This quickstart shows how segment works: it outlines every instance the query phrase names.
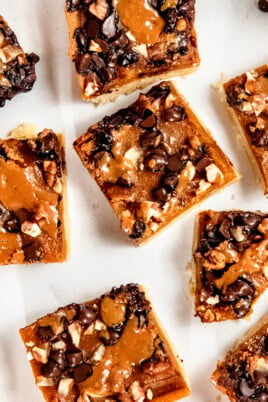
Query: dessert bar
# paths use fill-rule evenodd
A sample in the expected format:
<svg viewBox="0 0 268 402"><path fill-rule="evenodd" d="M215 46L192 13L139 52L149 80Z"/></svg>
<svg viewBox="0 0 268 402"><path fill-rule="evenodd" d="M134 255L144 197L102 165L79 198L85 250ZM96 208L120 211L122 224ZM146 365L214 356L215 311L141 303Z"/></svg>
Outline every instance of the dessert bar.
<svg viewBox="0 0 268 402"><path fill-rule="evenodd" d="M216 369L212 375L211 380L220 391L228 396L231 402L267 402L268 398L268 314L265 315L257 325L254 326L238 343L233 350L228 352L224 360L219 362Z"/></svg>
<svg viewBox="0 0 268 402"><path fill-rule="evenodd" d="M232 211L217 212L209 210L200 213L197 220L194 242L193 293L195 300L196 315L204 322L220 321L248 317L252 312L253 306L259 296L268 288L268 215L260 212Z"/></svg>
<svg viewBox="0 0 268 402"><path fill-rule="evenodd" d="M61 135L57 135L51 130L45 129L35 137L27 137L26 128L22 127L20 131L26 137L16 138L0 139L0 265L13 264L27 264L37 262L63 262L66 258L66 238L64 217L65 195L65 165L64 152Z"/></svg>
<svg viewBox="0 0 268 402"><path fill-rule="evenodd" d="M85 167L96 181L107 198L120 221L122 229L134 243L140 244L145 242L190 208L196 205L210 194L236 180L238 176L229 160L219 148L208 131L200 122L187 103L170 82L164 82L152 88L147 94L141 94L135 103L109 117L105 117L101 122L89 128L87 132L74 142L74 146Z"/></svg>
<svg viewBox="0 0 268 402"><path fill-rule="evenodd" d="M258 177L262 183L266 196L268 193L268 65L264 65L260 67L247 72L227 82L223 85L225 96L229 111L237 124L239 128L247 150L251 160L256 170Z"/></svg>
<svg viewBox="0 0 268 402"><path fill-rule="evenodd" d="M197 47L197 40L194 26L195 14L195 0L120 0L116 1L106 0L66 0L65 11L69 29L70 49L69 53L74 63L83 99L99 103L113 100L121 94L128 93L138 88L143 88L151 83L161 79L191 72L196 69L200 62Z"/></svg>
<svg viewBox="0 0 268 402"><path fill-rule="evenodd" d="M160 325L142 288L134 283L114 289L99 298L82 304L72 304L59 309L55 312L39 319L31 325L19 331L25 345L36 383L42 392L46 401L94 401L98 402L111 401L174 401L186 396L190 393L180 362L173 351Z"/></svg>
<svg viewBox="0 0 268 402"><path fill-rule="evenodd" d="M35 65L39 60L39 57L33 53L28 54L23 51L19 44L15 34L4 20L2 16L0 16L0 107L4 106L6 100L10 100L17 94L21 92L27 92L31 90L36 80Z"/></svg>

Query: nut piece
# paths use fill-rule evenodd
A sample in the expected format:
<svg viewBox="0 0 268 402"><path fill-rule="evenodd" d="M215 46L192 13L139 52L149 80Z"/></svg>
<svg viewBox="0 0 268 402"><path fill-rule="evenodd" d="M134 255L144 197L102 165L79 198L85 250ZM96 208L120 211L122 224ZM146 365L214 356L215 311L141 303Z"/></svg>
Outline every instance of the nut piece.
<svg viewBox="0 0 268 402"><path fill-rule="evenodd" d="M90 96L94 94L98 91L99 88L96 82L88 82L86 85L85 92L86 96Z"/></svg>
<svg viewBox="0 0 268 402"><path fill-rule="evenodd" d="M105 347L102 343L101 346L100 344L94 353L91 359L93 362L97 362L101 361L102 357L103 358L105 351Z"/></svg>
<svg viewBox="0 0 268 402"><path fill-rule="evenodd" d="M53 378L50 378L42 376L38 376L36 379L36 385L40 387L47 387L54 386L55 384L55 382Z"/></svg>
<svg viewBox="0 0 268 402"><path fill-rule="evenodd" d="M231 230L233 237L234 237L236 241L240 242L244 240L245 238L244 233L243 235L242 227L238 226Z"/></svg>
<svg viewBox="0 0 268 402"><path fill-rule="evenodd" d="M77 348L79 347L80 339L82 331L82 328L80 324L76 321L75 321L70 325L68 326L68 330L72 339L73 343Z"/></svg>
<svg viewBox="0 0 268 402"><path fill-rule="evenodd" d="M73 379L65 378L67 379L62 379L59 384L58 388L58 392L59 396L66 397L70 394L71 391L74 384L74 380Z"/></svg>
<svg viewBox="0 0 268 402"><path fill-rule="evenodd" d="M49 343L47 343L40 347L34 346L31 351L32 353L33 358L38 362L45 364L48 362L49 347Z"/></svg>
<svg viewBox="0 0 268 402"><path fill-rule="evenodd" d="M139 402L143 402L145 398L145 394L144 391L140 385L141 384L137 381L134 381L131 385L129 389L130 392L134 400L134 401Z"/></svg>
<svg viewBox="0 0 268 402"><path fill-rule="evenodd" d="M226 260L225 255L221 252L215 249L213 250L212 250L206 254L206 259L203 263L203 266L208 269L210 270L211 269L215 270L216 269L220 269L224 268L226 264Z"/></svg>
<svg viewBox="0 0 268 402"><path fill-rule="evenodd" d="M223 177L222 173L218 167L213 163L212 163L205 168L206 172L207 180L208 182L213 183L217 182Z"/></svg>
<svg viewBox="0 0 268 402"><path fill-rule="evenodd" d="M97 1L92 3L89 7L89 11L101 20L104 20L107 14L108 9L108 5L106 1L107 0L97 0Z"/></svg>
<svg viewBox="0 0 268 402"><path fill-rule="evenodd" d="M41 234L41 230L37 223L34 223L29 221L25 221L21 226L21 232L35 238L36 237L37 237Z"/></svg>

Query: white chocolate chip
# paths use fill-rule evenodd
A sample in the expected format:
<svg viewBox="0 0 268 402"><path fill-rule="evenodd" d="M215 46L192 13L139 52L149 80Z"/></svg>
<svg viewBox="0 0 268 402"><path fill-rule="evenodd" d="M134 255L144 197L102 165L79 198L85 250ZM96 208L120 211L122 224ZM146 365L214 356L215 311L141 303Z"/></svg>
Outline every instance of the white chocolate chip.
<svg viewBox="0 0 268 402"><path fill-rule="evenodd" d="M67 379L63 379L59 382L58 391L59 396L65 397L69 397L68 396L70 393L74 384L74 380L73 379L65 378Z"/></svg>
<svg viewBox="0 0 268 402"><path fill-rule="evenodd" d="M219 177L221 178L223 177L222 173L218 167L213 163L209 165L205 168L206 171L207 181L211 183L215 183Z"/></svg>
<svg viewBox="0 0 268 402"><path fill-rule="evenodd" d="M146 393L146 395L147 399L152 400L153 398L153 393L151 389L149 388Z"/></svg>
<svg viewBox="0 0 268 402"><path fill-rule="evenodd" d="M207 304L214 305L218 304L220 301L219 296L217 295L213 297L212 296L207 298L206 301Z"/></svg>
<svg viewBox="0 0 268 402"><path fill-rule="evenodd" d="M70 325L68 326L68 330L72 339L73 344L78 348L79 346L81 334L82 332L82 328L80 324L76 321L75 321Z"/></svg>
<svg viewBox="0 0 268 402"><path fill-rule="evenodd" d="M37 237L41 234L41 230L37 223L34 223L29 221L25 221L21 226L21 231L26 234L32 237Z"/></svg>
<svg viewBox="0 0 268 402"><path fill-rule="evenodd" d="M103 358L105 351L105 347L102 343L96 350L93 355L91 359L93 362L97 362L101 361L102 357Z"/></svg>
<svg viewBox="0 0 268 402"><path fill-rule="evenodd" d="M31 351L32 353L33 358L38 362L45 364L48 362L49 347L49 343L47 343L40 347L34 346Z"/></svg>

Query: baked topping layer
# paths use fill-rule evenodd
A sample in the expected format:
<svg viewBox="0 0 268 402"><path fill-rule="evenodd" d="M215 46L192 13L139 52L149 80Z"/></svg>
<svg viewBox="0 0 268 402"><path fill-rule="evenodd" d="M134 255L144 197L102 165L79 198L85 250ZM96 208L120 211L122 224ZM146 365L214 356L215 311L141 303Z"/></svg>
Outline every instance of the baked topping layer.
<svg viewBox="0 0 268 402"><path fill-rule="evenodd" d="M119 0L115 1L107 0L66 0L66 12L69 25L71 41L71 56L75 64L77 73L81 76L82 91L85 97L95 96L111 91L115 87L145 76L152 75L172 69L192 67L199 64L199 59L194 28L195 6L195 0Z"/></svg>
<svg viewBox="0 0 268 402"><path fill-rule="evenodd" d="M244 341L242 340L238 347L233 351L231 350L223 361L219 362L215 371L212 376L212 381L223 393L227 394L231 402L248 402L252 401L266 402L268 399L268 324L267 322L248 339Z"/></svg>
<svg viewBox="0 0 268 402"><path fill-rule="evenodd" d="M131 284L118 288L113 288L110 293L106 293L102 297L83 304L72 304L58 310L54 313L46 316L30 326L20 331L23 340L27 349L27 355L31 363L37 384L41 389L46 400L77 401L103 401L107 400L136 401L146 401L178 391L174 400L179 396L186 396L189 391L175 358L168 350L170 350L162 333L153 315L149 301L145 297L144 293L136 284Z"/></svg>
<svg viewBox="0 0 268 402"><path fill-rule="evenodd" d="M262 173L267 191L268 187L268 102L268 65L263 66L250 71L225 83L224 86L227 101L230 107L232 107L246 136L247 141Z"/></svg>
<svg viewBox="0 0 268 402"><path fill-rule="evenodd" d="M65 244L63 222L63 173L65 168L64 153L60 140L53 131L46 129L35 138L22 140L12 138L5 140L0 140L0 265L40 262L53 262L65 260Z"/></svg>
<svg viewBox="0 0 268 402"><path fill-rule="evenodd" d="M240 318L247 316L252 312L252 305L268 286L268 214L239 211L222 212L206 211L199 214L198 242L194 255L196 267L196 289L195 300L196 314L204 321L209 322Z"/></svg>
<svg viewBox="0 0 268 402"><path fill-rule="evenodd" d="M88 132L75 141L74 146L84 164L96 181L110 202L121 223L121 227L129 237L137 243L143 242L180 214L209 194L237 177L230 162L221 151L205 129L201 125L185 101L177 93L171 83L165 82L154 87L146 94L141 94L136 102L129 107L118 112L110 117L106 117L98 124L89 128Z"/></svg>
<svg viewBox="0 0 268 402"><path fill-rule="evenodd" d="M0 16L0 107L4 106L6 100L11 100L18 92L27 92L31 90L36 79L35 68L35 64L39 61L39 57L35 53L25 54L19 44L15 34L4 20L2 16Z"/></svg>

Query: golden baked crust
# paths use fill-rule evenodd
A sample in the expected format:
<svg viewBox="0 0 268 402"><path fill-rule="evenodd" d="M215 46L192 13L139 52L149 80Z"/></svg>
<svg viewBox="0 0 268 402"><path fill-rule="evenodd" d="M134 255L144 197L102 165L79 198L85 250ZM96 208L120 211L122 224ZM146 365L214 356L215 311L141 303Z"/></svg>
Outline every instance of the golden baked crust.
<svg viewBox="0 0 268 402"><path fill-rule="evenodd" d="M248 155L255 170L258 181L262 184L263 189L266 196L268 192L268 64L262 66L249 71L224 83L222 87L224 95L224 100L231 115L238 127Z"/></svg>
<svg viewBox="0 0 268 402"><path fill-rule="evenodd" d="M236 210L219 212L210 210L199 213L195 227L193 255L194 260L191 285L194 298L196 315L200 317L202 322L214 322L248 317L253 312L253 306L268 286L268 265L267 261L268 227L268 215L260 212L251 212Z"/></svg>
<svg viewBox="0 0 268 402"><path fill-rule="evenodd" d="M11 133L12 136L5 140L0 140L0 265L13 264L27 264L37 262L47 263L56 262L62 262L66 260L67 254L66 212L65 177L66 173L63 140L63 136L47 129L38 134L33 134L32 126L22 125Z"/></svg>
<svg viewBox="0 0 268 402"><path fill-rule="evenodd" d="M239 177L229 160L220 149L207 130L193 112L185 99L181 96L170 82L164 82L154 87L146 94L141 94L135 103L89 128L87 132L74 142L74 146L85 167L96 181L109 201L114 211L119 218L123 230L135 244L142 244L151 239L172 222L212 193L235 181Z"/></svg>
<svg viewBox="0 0 268 402"><path fill-rule="evenodd" d="M82 304L73 304L59 309L55 312L37 320L37 322L19 331L25 345L37 386L40 388L46 401L55 402L59 400L69 402L90 400L102 402L106 400L147 401L151 400L162 402L174 401L189 395L190 391L181 364L157 318L147 297L144 292L144 288L135 284L130 284L114 289L99 298Z"/></svg>
<svg viewBox="0 0 268 402"><path fill-rule="evenodd" d="M233 349L228 352L224 360L218 362L217 367L211 377L211 381L220 391L228 396L231 402L258 401L263 401L267 400L268 390L268 327L268 315L266 314L262 319L245 334L238 342Z"/></svg>
<svg viewBox="0 0 268 402"><path fill-rule="evenodd" d="M172 76L189 74L197 68L200 62L197 47L197 40L194 26L195 8L195 0L186 0L182 3L176 0L167 0L160 8L154 0L149 1L145 8L145 0L118 0L116 8L111 0L95 0L88 5L82 0L75 4L70 0L66 0L65 13L68 24L70 46L69 55L75 63L77 76L81 90L82 98L97 103L102 103L114 100L121 94L127 94L139 88L143 88L158 80L166 79Z"/></svg>

